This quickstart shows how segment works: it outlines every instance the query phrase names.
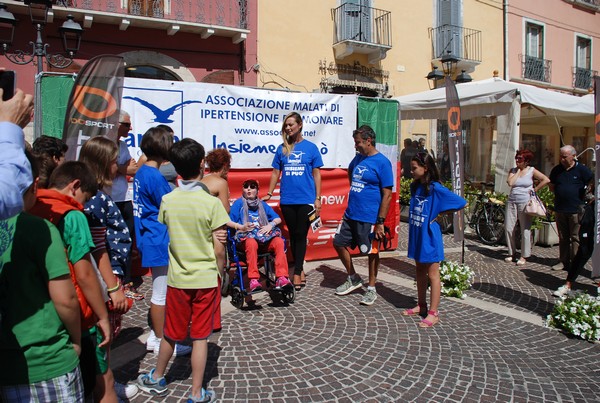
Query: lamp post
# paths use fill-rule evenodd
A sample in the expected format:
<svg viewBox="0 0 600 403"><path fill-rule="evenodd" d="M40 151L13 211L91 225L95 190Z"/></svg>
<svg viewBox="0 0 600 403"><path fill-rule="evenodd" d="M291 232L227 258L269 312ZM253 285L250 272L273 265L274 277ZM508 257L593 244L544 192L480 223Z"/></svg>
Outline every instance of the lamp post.
<svg viewBox="0 0 600 403"><path fill-rule="evenodd" d="M458 63L461 59L453 55L449 49L446 54L442 56L440 60L442 67L443 73L439 70L437 66L434 66L433 69L426 77L428 81L430 89L434 89L437 88L437 81L442 80L447 76L452 76L453 73L458 65ZM457 83L462 83L471 82L472 80L471 76L464 70L459 74L454 81Z"/></svg>
<svg viewBox="0 0 600 403"><path fill-rule="evenodd" d="M42 32L48 20L48 12L52 7L52 0L24 0L28 7L31 20L36 30L36 38L35 42L29 42L32 47L32 51L28 52L21 50L16 50L12 53L7 52L13 42L14 36L14 32L17 21L12 13L8 11L5 4L0 3L0 49L7 59L13 63L21 65L25 65L32 62L37 65L37 71L39 75L43 70L43 63L44 57L49 65L59 69L68 67L72 64L74 55L79 49L83 29L74 19L73 15L68 15L66 20L59 29L64 49L67 54L66 56L59 53L51 54L46 51L50 44L43 42L42 36Z"/></svg>

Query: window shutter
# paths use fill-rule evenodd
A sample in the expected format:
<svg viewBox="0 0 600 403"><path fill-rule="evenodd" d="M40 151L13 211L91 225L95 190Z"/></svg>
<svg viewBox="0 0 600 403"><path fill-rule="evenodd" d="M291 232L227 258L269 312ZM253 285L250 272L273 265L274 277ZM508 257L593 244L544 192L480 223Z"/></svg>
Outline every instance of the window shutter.
<svg viewBox="0 0 600 403"><path fill-rule="evenodd" d="M371 12L370 8L371 4L371 0L345 0L344 30L345 34L342 38L346 39L364 42L371 42L371 37L370 16Z"/></svg>
<svg viewBox="0 0 600 403"><path fill-rule="evenodd" d="M452 54L458 57L462 57L462 0L438 0L437 5L437 20L439 29L436 46L436 57L440 58L450 50Z"/></svg>

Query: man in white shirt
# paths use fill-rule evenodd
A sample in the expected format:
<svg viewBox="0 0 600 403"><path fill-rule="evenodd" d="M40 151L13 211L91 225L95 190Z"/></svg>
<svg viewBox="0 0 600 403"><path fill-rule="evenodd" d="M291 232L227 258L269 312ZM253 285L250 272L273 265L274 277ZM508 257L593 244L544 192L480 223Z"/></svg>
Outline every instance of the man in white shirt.
<svg viewBox="0 0 600 403"><path fill-rule="evenodd" d="M23 208L23 194L32 183L31 167L24 153L24 147L25 143L22 129L30 122L33 109L33 96L18 90L9 101L1 101L2 90L0 88L0 219L6 219L19 213Z"/></svg>

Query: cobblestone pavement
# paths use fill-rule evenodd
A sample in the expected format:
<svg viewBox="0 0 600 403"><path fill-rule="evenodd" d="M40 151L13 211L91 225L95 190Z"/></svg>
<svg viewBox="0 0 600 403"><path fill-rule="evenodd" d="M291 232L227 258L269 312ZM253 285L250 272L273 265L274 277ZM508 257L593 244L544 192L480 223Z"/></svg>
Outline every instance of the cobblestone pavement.
<svg viewBox="0 0 600 403"><path fill-rule="evenodd" d="M205 383L218 394L219 401L306 402L400 402L600 402L600 345L569 337L560 332L543 327L543 320L553 307L554 299L549 293L563 283L566 273L551 271L550 266L557 262L558 248L535 247L532 259L521 269L503 262L505 251L499 247L484 247L468 236L465 245L465 261L477 274L467 299L442 298L439 324L429 329L420 329L415 318L401 316L401 310L416 305L413 262L406 258L406 234L401 234L398 251L383 253L377 288L379 299L370 307L358 305L363 290L341 297L334 295L334 288L345 280L345 272L337 259L306 264L308 285L289 306L273 304L266 293L259 294L257 308L236 310L226 297L223 301L223 330L210 337ZM124 319L124 330L114 344L111 365L119 382L134 381L139 372L147 372L156 364L156 357L143 344L147 336L146 314L149 302L149 280L139 288L147 295ZM141 393L131 402L163 401L172 402L184 401L191 391L191 367L189 357L173 358L167 376L171 393L165 399ZM446 259L460 261L462 247L445 235ZM595 295L595 287L588 270L579 279L578 287ZM357 272L367 278L366 259L356 259Z"/></svg>

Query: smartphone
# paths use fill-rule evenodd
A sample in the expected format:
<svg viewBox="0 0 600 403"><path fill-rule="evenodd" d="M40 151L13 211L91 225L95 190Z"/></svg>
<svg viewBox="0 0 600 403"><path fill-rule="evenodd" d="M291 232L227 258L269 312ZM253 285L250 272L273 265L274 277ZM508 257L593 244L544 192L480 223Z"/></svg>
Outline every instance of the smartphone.
<svg viewBox="0 0 600 403"><path fill-rule="evenodd" d="M15 81L15 71L9 70L0 70L0 87L3 91L2 98L3 101L6 101L10 99L14 96L16 79Z"/></svg>

